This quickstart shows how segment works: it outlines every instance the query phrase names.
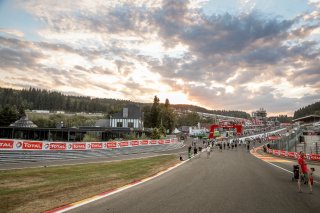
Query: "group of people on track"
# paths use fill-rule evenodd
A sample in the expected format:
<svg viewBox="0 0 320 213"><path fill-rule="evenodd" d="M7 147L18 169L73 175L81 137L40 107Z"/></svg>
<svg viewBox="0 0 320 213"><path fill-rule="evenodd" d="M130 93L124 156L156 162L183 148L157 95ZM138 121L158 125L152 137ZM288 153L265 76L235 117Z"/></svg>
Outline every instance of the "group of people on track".
<svg viewBox="0 0 320 213"><path fill-rule="evenodd" d="M257 137L257 138L242 140L238 138L234 139L229 142L225 140L220 141L212 140L211 141L207 140L203 140L203 144L205 148L204 151L206 154L207 158L209 158L213 148L218 148L220 152L227 149L230 150L237 150L237 147L242 145L249 151L252 143L252 145L254 149L256 143L259 142L257 143L265 142L266 139L263 137ZM308 183L309 187L310 193L312 193L313 178L313 174L314 168L309 169L305 160L306 156L304 152L302 150L299 154L298 159L299 170L298 187L298 192L302 192L301 187L301 183ZM193 155L197 155L199 149L199 158L201 155L202 150L202 146L197 147L197 143L193 140L192 143L188 148L188 155L190 159L192 155L192 146L193 148ZM263 147L266 148L266 146Z"/></svg>

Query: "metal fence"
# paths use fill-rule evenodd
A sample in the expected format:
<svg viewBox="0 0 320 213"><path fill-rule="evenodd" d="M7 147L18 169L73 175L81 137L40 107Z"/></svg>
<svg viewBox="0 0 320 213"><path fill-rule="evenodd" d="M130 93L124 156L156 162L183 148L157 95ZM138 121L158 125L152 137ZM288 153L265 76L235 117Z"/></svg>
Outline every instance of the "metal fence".
<svg viewBox="0 0 320 213"><path fill-rule="evenodd" d="M293 149L295 150L293 151L297 151L297 147L299 147L299 138L301 134L302 136L302 130L298 130L293 133L292 133L287 136L282 137L278 140L277 140L272 143L271 144L271 148L280 150L284 150L289 151ZM306 151L305 148L304 146L304 151Z"/></svg>

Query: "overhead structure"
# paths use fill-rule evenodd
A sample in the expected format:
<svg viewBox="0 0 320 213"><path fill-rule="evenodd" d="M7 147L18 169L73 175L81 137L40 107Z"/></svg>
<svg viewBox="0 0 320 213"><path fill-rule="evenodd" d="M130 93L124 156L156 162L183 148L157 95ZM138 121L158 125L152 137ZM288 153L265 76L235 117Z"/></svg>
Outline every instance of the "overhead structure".
<svg viewBox="0 0 320 213"><path fill-rule="evenodd" d="M320 121L320 115L316 115L312 114L314 115L310 115L302 117L292 120L294 122L299 122L308 123L312 123Z"/></svg>
<svg viewBox="0 0 320 213"><path fill-rule="evenodd" d="M215 138L215 130L221 128L228 130L233 129L235 129L237 135L241 135L243 130L243 126L240 124L235 124L231 125L211 125L210 129L209 138L210 139Z"/></svg>

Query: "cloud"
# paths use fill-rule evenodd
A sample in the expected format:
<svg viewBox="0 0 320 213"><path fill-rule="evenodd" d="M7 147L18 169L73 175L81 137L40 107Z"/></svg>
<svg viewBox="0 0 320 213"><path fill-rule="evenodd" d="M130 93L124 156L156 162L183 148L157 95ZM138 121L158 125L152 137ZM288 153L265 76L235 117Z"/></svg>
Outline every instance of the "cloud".
<svg viewBox="0 0 320 213"><path fill-rule="evenodd" d="M63 5L50 0L19 1L19 7L32 15L43 24L37 32L43 40L31 42L22 37L12 38L0 37L0 73L5 76L9 84L19 87L30 86L53 89L70 93L105 97L128 98L134 101L151 102L155 94L167 95L179 94L182 99L188 97L190 102L216 109L241 109L250 111L262 107L273 112L294 110L303 105L304 101L308 104L317 99L320 87L319 79L319 40L313 38L319 30L319 14L316 9L319 2L309 0L312 13L302 12L299 16L288 20L256 11L252 1L240 1L244 5L250 5L250 9L241 14L226 13L222 14L204 14L202 8L206 1L165 0L149 1L145 0L135 1L90 1L82 0L76 1L66 0ZM19 30L13 29L10 34L19 35Z"/></svg>
<svg viewBox="0 0 320 213"><path fill-rule="evenodd" d="M24 37L24 33L18 30L14 29L8 29L0 28L0 33L4 33L11 36L18 37Z"/></svg>

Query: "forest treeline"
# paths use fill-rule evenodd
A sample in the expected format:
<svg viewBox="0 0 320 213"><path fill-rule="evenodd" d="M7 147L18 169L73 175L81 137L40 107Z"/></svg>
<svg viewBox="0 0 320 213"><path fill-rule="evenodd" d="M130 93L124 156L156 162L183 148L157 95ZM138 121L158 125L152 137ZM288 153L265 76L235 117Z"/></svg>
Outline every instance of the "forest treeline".
<svg viewBox="0 0 320 213"><path fill-rule="evenodd" d="M298 110L294 112L294 119L302 117L309 115L316 114L316 115L320 115L320 101L319 101L315 103L314 103L299 109Z"/></svg>
<svg viewBox="0 0 320 213"><path fill-rule="evenodd" d="M127 100L100 98L95 98L80 96L65 95L59 92L33 88L18 90L4 88L0 88L0 107L2 108L8 105L26 109L35 110L63 111L68 112L82 112L112 114L119 111L126 105L134 102ZM185 112L188 111L210 113L228 116L244 118L250 118L249 114L243 111L211 110L201 107L192 105L178 104L170 104L173 109ZM150 103L135 103L143 108L143 107L152 105L151 100Z"/></svg>
<svg viewBox="0 0 320 213"><path fill-rule="evenodd" d="M91 113L98 112L107 114L119 111L123 106L133 102L126 100L110 99L98 98L92 98L90 97L65 95L59 92L53 91L44 90L33 88L18 90L4 88L0 88L0 107L2 108L8 105L13 106L21 107L25 109L36 110L62 111L71 112L89 112Z"/></svg>
<svg viewBox="0 0 320 213"><path fill-rule="evenodd" d="M246 119L250 118L250 114L247 113L243 111L231 110L209 110L205 108L197 106L191 105L179 104L175 104L177 105L171 105L177 110L186 111L186 110L190 111L206 113L222 115L227 116L242 118L246 118Z"/></svg>

